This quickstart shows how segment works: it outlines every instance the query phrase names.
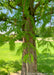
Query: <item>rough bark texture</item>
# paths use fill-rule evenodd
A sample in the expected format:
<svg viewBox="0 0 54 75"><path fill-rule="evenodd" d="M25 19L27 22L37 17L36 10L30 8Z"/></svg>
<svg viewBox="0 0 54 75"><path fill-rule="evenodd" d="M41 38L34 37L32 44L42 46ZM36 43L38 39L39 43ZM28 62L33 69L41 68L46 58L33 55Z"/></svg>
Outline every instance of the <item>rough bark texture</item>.
<svg viewBox="0 0 54 75"><path fill-rule="evenodd" d="M24 41L23 42L27 44L26 49L23 50L22 58L23 60L23 56L24 58L25 54L32 54L33 56L33 60L34 58L33 62L29 63L30 62L25 63L27 62L24 63L23 61L22 66L22 70L21 75L29 75L29 73L35 73L37 72L37 60L36 51L35 46L36 48L35 39L33 37L35 37L35 29L34 31L35 22L33 26L33 24L30 17L28 15L26 18L26 22L24 28L24 30L26 33L23 39ZM31 0L30 3L29 9L27 10L29 10L29 14L30 16L34 17L33 10L33 0ZM29 55L29 59L31 62L31 56ZM32 44L33 47L32 48L30 44ZM25 17L24 13L23 15ZM24 12L24 10L22 11ZM26 1L27 0L25 0L25 1ZM25 18L24 17L24 19L25 19ZM34 19L35 18L33 18L33 19ZM33 35L34 36L32 36L32 35ZM33 74L31 74L31 75L32 75Z"/></svg>
<svg viewBox="0 0 54 75"><path fill-rule="evenodd" d="M27 75L27 73L36 73L37 71L37 62L36 49L30 46L31 43L34 47L36 47L35 43L35 39L32 38L34 37L35 37L35 31L34 33L33 26L31 23L31 22L30 18L28 18L26 23L25 30L26 33L24 39L23 38L25 44L26 42L27 45L25 50L24 48L23 55L23 56L28 53L31 53L33 55L34 61L29 64L30 63L24 63L23 61L22 68L22 74L20 75ZM30 35L31 32L34 36L32 37L31 34ZM31 62L31 57L30 60ZM28 23L28 24L27 25L27 23ZM30 32L30 33L29 33L29 32Z"/></svg>
<svg viewBox="0 0 54 75"><path fill-rule="evenodd" d="M26 63L24 61L22 64L22 70L21 75L26 75L26 70L27 72L26 67ZM22 60L23 58L26 54L26 49L24 49L22 55ZM25 43L25 38L23 38L23 43Z"/></svg>

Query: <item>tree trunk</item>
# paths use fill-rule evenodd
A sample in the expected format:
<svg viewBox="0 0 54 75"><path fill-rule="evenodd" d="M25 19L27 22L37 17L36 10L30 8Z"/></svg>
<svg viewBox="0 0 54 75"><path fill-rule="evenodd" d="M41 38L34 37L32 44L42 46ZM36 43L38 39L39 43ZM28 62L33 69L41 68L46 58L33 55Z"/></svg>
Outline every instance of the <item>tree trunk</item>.
<svg viewBox="0 0 54 75"><path fill-rule="evenodd" d="M23 51L22 58L23 60L23 57L27 54L29 54L29 58L28 58L30 62L31 63L27 62L27 61L22 63L22 70L21 75L32 75L32 72L33 73L37 73L37 61L36 50L35 37L35 31L34 27L35 27L34 17L33 6L34 0L30 0L30 3L28 11L29 11L29 16L26 16L25 18L24 9L26 0L25 0L23 10L23 16L26 21L24 28L25 34L25 35L23 39L24 40L23 43L26 44L26 47ZM31 54L33 57L33 63L31 60ZM30 72L31 74L29 74ZM37 74L33 74L35 75Z"/></svg>
<svg viewBox="0 0 54 75"><path fill-rule="evenodd" d="M29 75L30 72L31 74L32 75L32 73L35 73L37 72L37 62L36 49L35 38L34 40L35 35L35 31L33 26L31 22L31 20L28 16L25 27L25 31L26 33L24 39L23 37L24 42L26 45L26 49L23 50L23 56L22 54L23 57L27 54L32 54L33 56L33 62L29 63L30 62L25 63L27 62L24 63L23 61L22 66L22 71L21 75ZM29 55L29 61L31 61L31 56ZM22 58L22 59L23 59L24 58ZM36 75L37 74L35 74L35 75Z"/></svg>
<svg viewBox="0 0 54 75"><path fill-rule="evenodd" d="M26 62L23 62L22 65L22 70L21 75L26 75L26 70L27 72L26 67ZM26 54L26 49L24 49L22 55L22 61L23 59L23 58ZM23 45L25 42L25 38L23 36Z"/></svg>

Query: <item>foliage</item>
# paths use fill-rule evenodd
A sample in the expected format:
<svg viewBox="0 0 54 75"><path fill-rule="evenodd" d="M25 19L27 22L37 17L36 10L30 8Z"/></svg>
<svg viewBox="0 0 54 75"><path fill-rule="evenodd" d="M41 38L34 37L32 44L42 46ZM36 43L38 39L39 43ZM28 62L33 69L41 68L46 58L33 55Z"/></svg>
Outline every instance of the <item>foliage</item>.
<svg viewBox="0 0 54 75"><path fill-rule="evenodd" d="M36 35L39 35L39 37L47 37L45 38L50 37L54 37L54 27L53 27L47 26L49 27L45 27L44 33L42 30L41 32L41 27L36 28Z"/></svg>
<svg viewBox="0 0 54 75"><path fill-rule="evenodd" d="M44 47L42 51L43 54L50 53L51 55L51 49L52 47L54 50L54 44L52 44L52 42L48 39L50 38L47 38L39 40L37 39L36 43L37 41L37 46L39 49L42 45ZM51 48L48 47L50 46Z"/></svg>
<svg viewBox="0 0 54 75"><path fill-rule="evenodd" d="M13 50L15 49L15 41L19 39L20 37L20 39L24 37L26 37L27 41L29 40L29 35L30 35L33 39L34 41L36 37L35 36L32 32L31 29L35 32L33 33L36 33L38 34L41 36L46 37L51 37L51 35L52 33L50 32L54 32L52 27L52 31L50 28L45 28L47 24L49 24L51 21L52 16L54 13L54 9L53 11L54 7L54 6L50 6L52 5L52 1L54 5L54 1L50 0L40 0L42 1L36 0L30 0L32 1L28 0L30 1L26 0L27 1L23 0L18 1L20 0L1 0L0 2L0 6L3 7L3 11L5 7L6 9L4 10L8 10L10 13L9 14L12 13L11 15L14 14L13 16L8 16L8 14L6 14L7 13L9 12L7 12L4 14L5 13L0 13L0 22L1 20L0 26L0 30L1 32L5 31L6 33L5 34L8 38L7 42L8 41L9 41L10 49ZM15 32L13 33L17 34L15 38L15 36L12 38L11 38L8 36L12 33L10 32ZM37 44L39 44L39 47L43 44L44 46L46 43L43 39L43 42L41 41ZM22 26L25 25L25 27L28 32L25 31L23 31ZM4 38L0 36L1 42L0 43L3 44ZM30 19L32 25L30 29L29 21L26 20L29 19ZM31 44L30 42L29 44L30 48L31 48L35 49ZM39 30L37 28L40 24L40 29ZM47 43L50 43L51 47L53 45L49 42ZM25 45L28 47L28 44ZM44 51L46 49L45 47ZM37 32L37 29L38 31L38 33ZM29 34L28 36L27 33ZM23 16L24 14L24 18ZM49 50L48 48L47 50ZM2 9L1 10L2 12ZM44 42L44 44L43 43Z"/></svg>

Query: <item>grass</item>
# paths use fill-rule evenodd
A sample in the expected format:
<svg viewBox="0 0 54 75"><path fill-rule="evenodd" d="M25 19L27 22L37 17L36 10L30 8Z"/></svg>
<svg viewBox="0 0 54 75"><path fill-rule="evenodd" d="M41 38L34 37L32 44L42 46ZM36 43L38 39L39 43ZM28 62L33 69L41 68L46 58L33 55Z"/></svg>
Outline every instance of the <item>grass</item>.
<svg viewBox="0 0 54 75"><path fill-rule="evenodd" d="M4 45L0 47L0 75L7 75L9 71L10 72L16 72L20 70L21 70L21 59L22 55L16 55L17 51L17 50L21 45L21 43L15 43L15 47L16 46L14 51L10 51L9 48L9 43L8 43L4 44Z"/></svg>
<svg viewBox="0 0 54 75"><path fill-rule="evenodd" d="M39 51L39 54L37 58L37 68L39 72L42 72L42 73L53 73L51 75L54 75L54 41L46 41L45 45L44 43L39 48L37 44L37 50ZM49 42L51 42L52 45L49 44ZM43 51L44 50L44 53L42 53ZM48 49L47 49L48 46ZM41 43L39 42L39 43ZM42 41L41 41L42 42ZM53 45L53 46L52 45ZM45 50L44 49L45 49ZM50 74L49 74L50 75Z"/></svg>
<svg viewBox="0 0 54 75"><path fill-rule="evenodd" d="M21 43L15 43L15 47L16 46L14 51L10 51L9 48L9 43L8 43L4 44L4 45L0 47L0 75L6 75L10 72L16 72L20 70L21 70L22 65L21 60L22 55L20 54L16 55L17 49L23 44ZM49 46L51 45L48 46L50 49L51 53L52 54L48 53L44 53L44 55L42 52L43 48L44 48L47 47L46 45L43 47L44 46L40 46L39 49L37 44L37 50L39 51L39 55L37 57L37 66L38 72L48 73L54 73L54 51L53 47ZM52 41L51 42L54 46L54 41ZM52 74L52 75L53 75L54 74Z"/></svg>
<svg viewBox="0 0 54 75"><path fill-rule="evenodd" d="M20 59L19 56L16 56L17 49L21 46L21 43L16 43L15 46L16 46L14 51L10 51L9 48L9 43L8 43L4 44L4 45L0 47L0 60L2 60L2 59L6 61L12 60L16 61L14 60L20 60L21 56L20 55Z"/></svg>
<svg viewBox="0 0 54 75"><path fill-rule="evenodd" d="M44 73L53 73L52 75L54 75L54 60L54 55L51 55L46 53L44 56L44 54L40 54L38 57L37 61L38 65L38 71Z"/></svg>

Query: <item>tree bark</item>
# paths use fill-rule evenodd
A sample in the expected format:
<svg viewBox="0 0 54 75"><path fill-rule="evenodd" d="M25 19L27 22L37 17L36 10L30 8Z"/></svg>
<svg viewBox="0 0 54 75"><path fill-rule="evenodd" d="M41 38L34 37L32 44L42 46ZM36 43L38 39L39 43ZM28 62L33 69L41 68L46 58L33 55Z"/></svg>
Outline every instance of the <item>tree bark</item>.
<svg viewBox="0 0 54 75"><path fill-rule="evenodd" d="M30 2L29 9L28 8L29 14L31 16L27 16L25 19L24 8L23 9L23 16L26 21L24 28L25 35L23 39L23 43L27 44L26 45L26 47L23 51L22 58L23 60L23 57L27 54L29 54L29 59L28 57L29 61L31 61L31 54L33 57L33 62L31 62L30 63L26 61L27 62L22 62L22 70L21 75L31 75L29 73L31 73L31 74L32 75L32 73L38 73L37 72L37 62L36 49L35 36L35 32L34 25L35 27L35 22L34 22L33 23L31 18L32 16L34 21L34 16L33 7L33 1L35 0L31 0ZM25 1L26 3L26 0ZM25 4L25 3L24 2L24 4ZM34 74L35 75L37 74Z"/></svg>
<svg viewBox="0 0 54 75"><path fill-rule="evenodd" d="M33 59L34 59L33 62L30 63L28 62L26 63L26 62L24 63L24 62L22 63L22 72L21 75L29 75L30 72L32 74L32 73L36 73L37 72L37 56L36 56L36 49L35 48L36 48L35 39L33 37L35 37L35 30L33 29L34 28L29 17L27 18L26 25L25 25L25 32L26 32L25 37L23 39L25 44L26 43L27 46L26 46L26 49L23 50L23 55L22 56L24 57L25 55L29 53L29 54L32 54L33 55ZM31 61L31 56L29 55L29 59ZM32 44L32 46L29 45ZM33 34L31 35L31 34ZM32 36L33 35L33 36ZM22 58L23 59L23 58Z"/></svg>

